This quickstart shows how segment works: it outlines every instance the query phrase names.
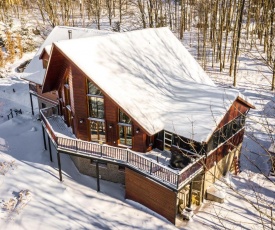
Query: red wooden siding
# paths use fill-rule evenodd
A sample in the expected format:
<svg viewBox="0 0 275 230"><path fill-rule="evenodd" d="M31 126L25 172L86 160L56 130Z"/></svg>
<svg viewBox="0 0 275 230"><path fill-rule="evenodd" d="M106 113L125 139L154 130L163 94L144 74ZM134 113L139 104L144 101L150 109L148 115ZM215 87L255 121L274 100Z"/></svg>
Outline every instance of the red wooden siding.
<svg viewBox="0 0 275 230"><path fill-rule="evenodd" d="M249 107L240 101L239 100L235 100L232 105L219 124L217 128L218 129L222 127L230 121L242 114L244 114L251 108Z"/></svg>
<svg viewBox="0 0 275 230"><path fill-rule="evenodd" d="M244 129L238 133L214 151L208 156L207 155L206 164L207 169L209 169L214 166L214 162L218 163L222 158L226 156L229 152L230 151L236 147L241 143L242 143L244 134Z"/></svg>
<svg viewBox="0 0 275 230"><path fill-rule="evenodd" d="M118 129L117 125L118 119L118 108L114 102L107 96L104 96L104 104L106 127L106 142L108 145L117 146L118 144Z"/></svg>
<svg viewBox="0 0 275 230"><path fill-rule="evenodd" d="M78 69L73 66L72 67L72 80L71 85L72 83L71 98L71 103L74 113L74 118L75 134L77 138L84 140L90 140L89 122L88 117L87 93L86 90L86 79L78 70ZM84 121L81 124L80 121Z"/></svg>
<svg viewBox="0 0 275 230"><path fill-rule="evenodd" d="M38 97L42 98L46 98L44 99L58 103L58 95L56 91L52 91L47 93L42 94L42 89L40 85L36 85L36 90Z"/></svg>
<svg viewBox="0 0 275 230"><path fill-rule="evenodd" d="M125 195L126 199L130 199L142 204L163 216L167 219L172 223L175 224L177 195L176 193L153 181L127 168L126 167L125 174Z"/></svg>
<svg viewBox="0 0 275 230"><path fill-rule="evenodd" d="M54 55L52 55L50 61L49 60L50 67L47 71L47 77L45 80L43 87L43 92L46 92L54 90L58 90L59 87L62 79L69 63L68 63L67 59L65 59L62 53L53 45L53 51Z"/></svg>
<svg viewBox="0 0 275 230"><path fill-rule="evenodd" d="M147 147L146 144L146 139L147 135L144 132L134 121L133 124L133 143L132 150L139 152L146 152ZM135 131L139 130L139 132L138 133Z"/></svg>

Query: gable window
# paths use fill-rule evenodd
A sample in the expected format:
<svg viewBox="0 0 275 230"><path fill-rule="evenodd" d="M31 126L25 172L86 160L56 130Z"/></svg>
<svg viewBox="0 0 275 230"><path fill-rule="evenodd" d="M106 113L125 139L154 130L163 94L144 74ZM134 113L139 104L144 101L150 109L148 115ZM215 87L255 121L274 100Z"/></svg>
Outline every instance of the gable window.
<svg viewBox="0 0 275 230"><path fill-rule="evenodd" d="M87 89L88 105L89 111L90 129L91 141L98 142L105 142L106 140L105 124L104 115L104 98L102 93L98 87L94 85L91 81L87 81Z"/></svg>
<svg viewBox="0 0 275 230"><path fill-rule="evenodd" d="M87 85L88 89L88 91L87 89L89 95L96 95L104 97L103 96L103 95L99 88L96 86L90 81L88 81Z"/></svg>
<svg viewBox="0 0 275 230"><path fill-rule="evenodd" d="M119 109L119 124L118 122L119 130L119 143L123 145L130 146L132 146L132 123L131 118L126 115L123 111Z"/></svg>

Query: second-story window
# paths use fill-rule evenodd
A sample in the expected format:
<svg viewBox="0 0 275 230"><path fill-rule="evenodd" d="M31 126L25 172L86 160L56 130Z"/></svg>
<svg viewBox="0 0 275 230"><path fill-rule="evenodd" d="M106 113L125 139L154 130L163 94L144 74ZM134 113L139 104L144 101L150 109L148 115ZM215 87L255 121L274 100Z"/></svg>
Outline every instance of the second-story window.
<svg viewBox="0 0 275 230"><path fill-rule="evenodd" d="M122 110L119 110L119 124L118 122L119 130L119 143L123 145L130 146L132 146L132 123L131 118L126 115Z"/></svg>
<svg viewBox="0 0 275 230"><path fill-rule="evenodd" d="M98 87L90 81L88 81L87 84L87 90L88 104L89 112L90 128L91 140L93 141L100 142L104 142L106 141L105 134L105 130L104 109L104 98L102 93Z"/></svg>

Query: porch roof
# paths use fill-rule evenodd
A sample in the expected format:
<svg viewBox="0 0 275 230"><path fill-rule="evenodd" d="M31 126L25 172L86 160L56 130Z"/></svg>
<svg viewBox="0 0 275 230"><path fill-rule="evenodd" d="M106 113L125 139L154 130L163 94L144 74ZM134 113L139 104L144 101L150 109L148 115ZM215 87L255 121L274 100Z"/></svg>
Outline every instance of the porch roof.
<svg viewBox="0 0 275 230"><path fill-rule="evenodd" d="M200 142L206 141L216 128L218 124L234 101L239 97L246 99L237 90L218 88L200 66L168 28L159 28L115 34L108 36L58 42L54 44L90 78L93 82L101 88L103 92L111 97L116 103L151 135L155 134L163 129L187 138Z"/></svg>
<svg viewBox="0 0 275 230"><path fill-rule="evenodd" d="M100 36L108 34L113 32L97 30L86 28L71 27L63 26L56 26L49 35L44 42L40 47L35 55L22 74L21 77L22 78L28 81L30 81L37 84L42 85L46 70L44 68L43 70L43 65L42 60L39 59L39 58L41 54L45 47L47 53L50 53L52 43L58 41L64 40L68 40L69 39L68 34L68 30L72 30L72 39L91 37L96 36Z"/></svg>

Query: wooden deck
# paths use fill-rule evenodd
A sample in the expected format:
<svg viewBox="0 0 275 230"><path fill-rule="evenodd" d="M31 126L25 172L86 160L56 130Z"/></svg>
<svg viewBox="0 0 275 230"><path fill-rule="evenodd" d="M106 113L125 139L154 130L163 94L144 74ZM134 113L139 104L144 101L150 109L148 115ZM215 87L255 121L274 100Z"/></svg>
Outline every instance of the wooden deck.
<svg viewBox="0 0 275 230"><path fill-rule="evenodd" d="M50 108L42 109L41 112L42 123L58 151L75 153L75 155L84 156L116 163L123 164L127 167L134 169L139 172L145 174L152 179L166 185L171 188L177 190L181 188L199 173L203 171L203 167L200 163L203 157L199 159L180 171L171 169L171 168L141 154L124 148L119 148L107 145L84 141L75 138L71 131L66 125L61 116L57 115L58 111L56 107L52 107Z"/></svg>

